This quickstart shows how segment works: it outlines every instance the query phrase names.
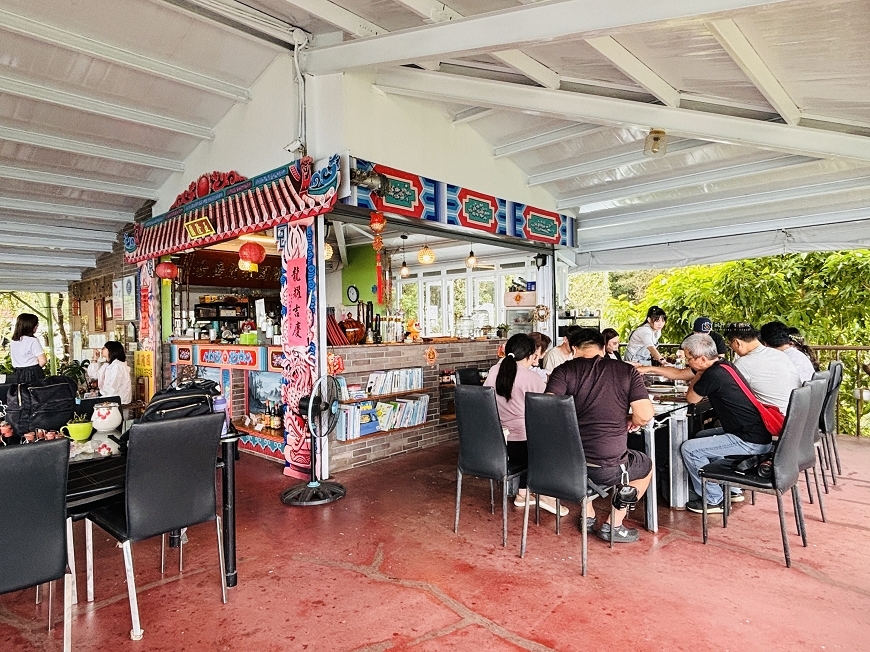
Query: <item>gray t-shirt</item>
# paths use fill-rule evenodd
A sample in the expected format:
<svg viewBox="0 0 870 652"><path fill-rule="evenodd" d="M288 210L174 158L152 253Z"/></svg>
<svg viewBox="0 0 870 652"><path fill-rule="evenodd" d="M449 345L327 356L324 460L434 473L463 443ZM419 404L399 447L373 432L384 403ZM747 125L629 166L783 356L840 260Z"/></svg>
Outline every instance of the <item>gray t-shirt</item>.
<svg viewBox="0 0 870 652"><path fill-rule="evenodd" d="M791 390L801 386L801 381L797 371L788 356L781 351L760 345L751 352L745 356L735 359L733 366L740 371L750 388L760 401L764 403L775 405L785 414L788 406Z"/></svg>
<svg viewBox="0 0 870 652"><path fill-rule="evenodd" d="M787 355L794 365L798 373L802 383L811 380L815 370L809 358L802 352L793 346L789 346L781 351Z"/></svg>

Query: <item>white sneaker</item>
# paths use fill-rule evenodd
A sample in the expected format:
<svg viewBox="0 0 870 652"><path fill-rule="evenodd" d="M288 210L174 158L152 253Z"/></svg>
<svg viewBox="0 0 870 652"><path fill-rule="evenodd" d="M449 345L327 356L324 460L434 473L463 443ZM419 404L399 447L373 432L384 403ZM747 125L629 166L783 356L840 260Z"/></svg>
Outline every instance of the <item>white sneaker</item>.
<svg viewBox="0 0 870 652"><path fill-rule="evenodd" d="M518 507L525 507L527 500L529 501L530 506L534 506L534 495L527 492L526 494L521 494L518 492L515 497L514 501L514 505Z"/></svg>
<svg viewBox="0 0 870 652"><path fill-rule="evenodd" d="M540 496L540 504L541 508L555 515L556 513L556 502L554 498L547 496ZM568 515L569 509L563 505L560 504L560 516L564 517ZM532 505L534 505L533 501Z"/></svg>

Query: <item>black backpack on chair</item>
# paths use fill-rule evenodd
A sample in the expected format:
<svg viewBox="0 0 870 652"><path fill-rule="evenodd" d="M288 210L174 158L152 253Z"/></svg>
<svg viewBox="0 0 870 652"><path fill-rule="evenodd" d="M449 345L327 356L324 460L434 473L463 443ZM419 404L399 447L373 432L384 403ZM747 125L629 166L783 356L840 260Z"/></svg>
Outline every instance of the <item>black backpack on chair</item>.
<svg viewBox="0 0 870 652"><path fill-rule="evenodd" d="M213 412L213 398L220 394L214 381L202 378L197 378L181 383L177 386L170 386L155 393L144 410L138 421L142 423L209 414Z"/></svg>
<svg viewBox="0 0 870 652"><path fill-rule="evenodd" d="M6 419L12 426L15 434L19 439L26 433L37 429L58 430L72 418L75 409L78 386L74 380L65 376L48 376L39 380L10 386L7 395Z"/></svg>

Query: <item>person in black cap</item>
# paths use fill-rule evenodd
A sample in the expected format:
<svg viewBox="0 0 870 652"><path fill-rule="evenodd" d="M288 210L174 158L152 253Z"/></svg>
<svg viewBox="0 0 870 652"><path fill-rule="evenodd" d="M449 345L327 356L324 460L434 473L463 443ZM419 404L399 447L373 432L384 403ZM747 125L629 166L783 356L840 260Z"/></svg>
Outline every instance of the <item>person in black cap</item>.
<svg viewBox="0 0 870 652"><path fill-rule="evenodd" d="M709 335L716 345L717 352L720 358L724 357L727 351L727 345L723 337L718 333L712 330L713 326L712 321L707 316L700 316L694 321L693 328L693 334L702 334Z"/></svg>

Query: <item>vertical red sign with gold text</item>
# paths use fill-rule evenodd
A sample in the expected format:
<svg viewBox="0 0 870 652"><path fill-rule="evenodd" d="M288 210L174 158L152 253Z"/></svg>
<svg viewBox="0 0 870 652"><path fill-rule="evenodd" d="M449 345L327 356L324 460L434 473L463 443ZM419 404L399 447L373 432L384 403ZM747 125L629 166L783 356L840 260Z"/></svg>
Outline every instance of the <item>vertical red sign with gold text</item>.
<svg viewBox="0 0 870 652"><path fill-rule="evenodd" d="M297 258L288 260L286 270L286 284L285 288L287 312L286 331L284 335L284 342L290 346L308 346L308 323L306 274L306 258Z"/></svg>

